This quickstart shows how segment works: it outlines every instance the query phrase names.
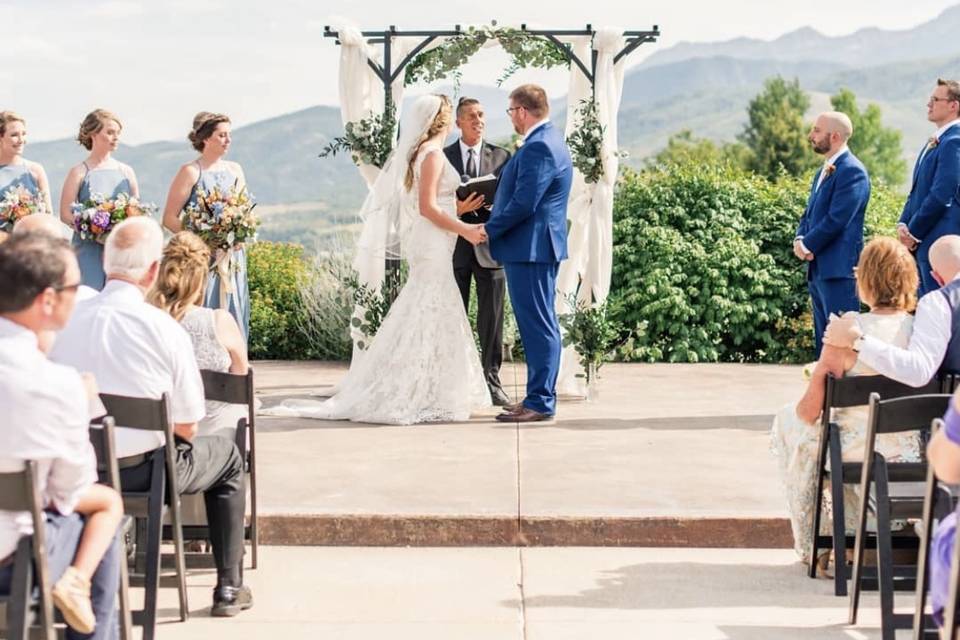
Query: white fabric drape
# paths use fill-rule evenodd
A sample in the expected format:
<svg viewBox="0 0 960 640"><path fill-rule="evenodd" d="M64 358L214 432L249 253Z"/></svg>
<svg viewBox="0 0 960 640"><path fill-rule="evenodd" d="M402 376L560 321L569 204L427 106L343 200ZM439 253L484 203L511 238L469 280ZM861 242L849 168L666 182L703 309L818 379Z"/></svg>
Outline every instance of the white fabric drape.
<svg viewBox="0 0 960 640"><path fill-rule="evenodd" d="M602 159L605 173L598 184L586 184L581 173L575 170L568 208L570 227L567 260L562 263L558 277L557 313L568 313L568 296L579 290L579 300L603 302L609 293L612 263L612 214L614 189L619 167L617 121L623 83L623 63L614 64L614 57L625 45L622 29L605 28L597 31L593 37L577 36L562 39L589 69L593 49L597 51L595 89L576 64L571 63L567 105L566 134L570 134L576 125L576 112L581 102L595 96L598 107L598 118L604 129ZM382 47L368 45L359 30L348 22L336 19L330 22L338 32L341 48L339 87L341 112L344 124L382 113L384 108L383 82L367 65L368 59L382 64ZM575 350L571 347L564 349L557 386L559 393L581 395L585 393L583 379L576 376L582 372ZM356 265L360 282L379 289L385 275L383 260ZM391 39L391 56L395 67L423 38L398 36ZM399 122L404 88L402 72L390 87ZM373 165L360 165L359 169L368 187L372 187L380 171ZM446 39L437 37L424 51L440 46ZM494 40L484 46L493 46ZM355 348L355 357L361 353Z"/></svg>
<svg viewBox="0 0 960 640"><path fill-rule="evenodd" d="M580 171L575 171L568 207L570 230L568 241L568 260L561 264L558 280L557 314L570 313L568 297L579 291L578 300L588 303L605 301L609 292L612 266L612 217L614 189L619 168L617 120L622 92L624 71L622 62L614 64L615 55L624 48L625 41L621 29L604 28L597 31L593 39L592 48L597 51L594 94L597 105L597 117L604 130L602 150L603 175L598 183L586 184ZM556 389L562 394L585 395L586 391L578 354L572 346L563 350ZM576 125L576 112L582 100L590 98L590 84L576 65L571 65L571 73L566 130L568 136ZM574 41L572 45L579 58L586 63L591 59L590 43Z"/></svg>

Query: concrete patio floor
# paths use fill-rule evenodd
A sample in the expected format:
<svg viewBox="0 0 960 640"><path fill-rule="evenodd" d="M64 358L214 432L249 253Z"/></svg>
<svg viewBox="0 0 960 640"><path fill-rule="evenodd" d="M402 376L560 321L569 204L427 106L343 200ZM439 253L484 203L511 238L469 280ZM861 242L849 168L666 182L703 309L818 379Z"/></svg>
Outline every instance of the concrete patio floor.
<svg viewBox="0 0 960 640"><path fill-rule="evenodd" d="M600 402L562 399L555 422L522 426L494 422L493 410L460 424L434 424L403 427L271 417L258 417L258 464L264 541L280 544L514 544L623 544L639 546L782 546L789 543L782 492L768 445L769 420L779 407L799 396L803 387L799 367L754 365L610 365L604 368ZM258 393L266 407L285 398L327 394L346 369L343 365L326 363L255 362ZM523 390L525 367L507 364L501 375L511 395Z"/></svg>
<svg viewBox="0 0 960 640"><path fill-rule="evenodd" d="M187 624L176 621L176 590L162 589L159 640L206 640L217 637L244 640L268 638L362 640L384 638L428 640L661 640L862 640L880 638L877 594L866 593L859 626L846 626L847 599L833 597L829 581L807 579L790 550L535 548L360 548L268 547L263 550L262 567L245 575L254 592L255 607L233 619L210 619L208 612L214 575L196 571L189 576L191 617ZM898 611L910 612L912 594L898 595Z"/></svg>

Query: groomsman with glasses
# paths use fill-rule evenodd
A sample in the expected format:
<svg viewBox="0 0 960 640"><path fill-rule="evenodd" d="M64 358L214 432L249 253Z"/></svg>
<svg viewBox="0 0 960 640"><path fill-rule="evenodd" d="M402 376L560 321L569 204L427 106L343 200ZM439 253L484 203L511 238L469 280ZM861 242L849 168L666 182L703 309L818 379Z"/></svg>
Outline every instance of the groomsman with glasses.
<svg viewBox="0 0 960 640"><path fill-rule="evenodd" d="M916 255L921 280L920 291L921 296L940 287L933 275L929 255L932 244L942 236L960 234L960 126L960 83L953 80L937 79L937 85L927 103L927 118L938 128L921 148L914 168L911 190L900 218L897 231L900 241Z"/></svg>
<svg viewBox="0 0 960 640"><path fill-rule="evenodd" d="M503 268L491 260L487 247L481 247L479 251L462 237L458 237L453 256L454 274L468 313L472 279L476 281L478 306L477 313L477 329L480 339L483 369L493 404L505 407L511 401L503 390L499 375L502 359L505 290L506 282ZM463 181L492 174L498 177L511 155L504 149L484 140L485 116L483 108L478 100L471 98L461 98L456 109L456 122L461 137L443 150ZM475 224L487 223L493 202L484 202L483 196L474 194L466 199L457 201L457 214L466 223Z"/></svg>

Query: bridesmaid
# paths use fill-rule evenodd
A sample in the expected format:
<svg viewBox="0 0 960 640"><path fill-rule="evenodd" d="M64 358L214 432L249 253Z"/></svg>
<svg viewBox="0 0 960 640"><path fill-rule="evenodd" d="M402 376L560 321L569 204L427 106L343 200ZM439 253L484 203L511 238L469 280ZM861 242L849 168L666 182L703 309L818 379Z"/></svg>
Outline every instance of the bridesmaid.
<svg viewBox="0 0 960 640"><path fill-rule="evenodd" d="M247 184L241 166L237 163L223 159L231 145L231 121L226 115L200 111L194 118L192 131L188 135L188 139L200 155L197 159L181 167L174 178L169 190L164 210L163 225L175 234L183 230L180 220L180 213L189 204L195 202L198 188L208 192L217 186L222 191L228 191L236 185L239 189ZM248 337L250 312L246 254L242 246L234 250L235 271L231 274L232 284L226 296L226 307L243 332L244 339ZM220 308L220 290L223 285L219 273L214 269L209 276L204 301L204 307Z"/></svg>
<svg viewBox="0 0 960 640"><path fill-rule="evenodd" d="M0 201L9 189L19 186L23 186L35 195L43 192L45 212L52 214L53 211L47 175L39 163L25 160L22 155L26 142L27 134L25 120L12 111L0 111Z"/></svg>
<svg viewBox="0 0 960 640"><path fill-rule="evenodd" d="M82 163L71 168L65 178L60 201L60 219L73 228L72 204L77 201L84 201L96 193L112 200L122 193L135 198L140 198L139 188L134 171L127 165L115 160L112 156L118 145L122 124L117 116L105 109L96 109L87 115L80 126L77 141L90 152ZM106 282L103 268L103 245L93 240L82 240L75 231L73 239L81 272L82 283L100 291Z"/></svg>

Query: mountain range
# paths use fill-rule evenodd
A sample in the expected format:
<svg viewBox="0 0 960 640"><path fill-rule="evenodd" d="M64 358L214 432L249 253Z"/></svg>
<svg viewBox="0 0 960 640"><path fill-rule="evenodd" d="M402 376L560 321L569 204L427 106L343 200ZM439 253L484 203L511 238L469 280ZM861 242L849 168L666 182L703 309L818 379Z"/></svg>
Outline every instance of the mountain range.
<svg viewBox="0 0 960 640"><path fill-rule="evenodd" d="M796 77L812 99L809 117L829 106L829 95L845 87L854 91L863 105L874 102L882 108L884 123L903 132L904 156L910 161L932 129L925 117L925 103L937 77L960 77L960 5L948 9L935 19L909 29L895 31L866 28L845 36L829 37L807 26L770 41L742 38L717 43L682 43L655 53L626 74L619 120L620 147L631 155L628 162L636 165L665 145L671 134L690 128L696 135L720 141L734 140L746 121L746 105L770 76ZM265 218L264 237L316 243L353 220L366 188L347 156L319 159L318 152L343 130L338 107L317 106L236 128L230 158L242 163ZM167 188L178 166L196 156L185 139L122 147L116 155L136 169L144 199L161 205ZM32 142L27 156L44 164L50 177L55 197L67 168L83 159L83 150L73 141ZM511 128L502 107L507 103L506 92L491 86L463 85L458 93L479 98L487 108L487 139L502 141L509 139ZM565 118L562 96L553 101L552 119L561 123ZM440 85L433 89L453 94L453 87Z"/></svg>

